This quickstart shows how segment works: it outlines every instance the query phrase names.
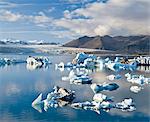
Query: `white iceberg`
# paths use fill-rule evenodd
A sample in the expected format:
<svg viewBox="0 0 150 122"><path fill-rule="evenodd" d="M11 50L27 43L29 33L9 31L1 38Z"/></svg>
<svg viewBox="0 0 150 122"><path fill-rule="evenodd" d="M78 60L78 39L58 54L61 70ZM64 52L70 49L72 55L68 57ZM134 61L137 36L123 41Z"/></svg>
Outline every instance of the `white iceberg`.
<svg viewBox="0 0 150 122"><path fill-rule="evenodd" d="M123 111L132 111L136 110L135 106L132 99L131 98L127 98L122 101L118 103L116 103L115 107L122 110Z"/></svg>
<svg viewBox="0 0 150 122"><path fill-rule="evenodd" d="M130 87L130 91L131 91L135 93L137 93L142 90L142 87L136 86L132 86Z"/></svg>
<svg viewBox="0 0 150 122"><path fill-rule="evenodd" d="M107 79L111 81L120 79L121 77L122 76L118 74L116 75L110 75L106 77Z"/></svg>
<svg viewBox="0 0 150 122"><path fill-rule="evenodd" d="M93 100L97 102L110 101L112 101L112 98L109 98L105 95L101 93L98 93L93 96Z"/></svg>
<svg viewBox="0 0 150 122"><path fill-rule="evenodd" d="M145 78L144 76L140 75L131 75L130 73L126 73L125 76L126 77L128 82L135 84L142 85L146 84L150 84L150 78Z"/></svg>
<svg viewBox="0 0 150 122"><path fill-rule="evenodd" d="M72 70L71 70L68 77L62 77L62 80L65 81L69 80L71 82L69 83L80 84L91 84L92 78L91 78L86 74L85 74L82 72L79 73L81 74L77 74Z"/></svg>

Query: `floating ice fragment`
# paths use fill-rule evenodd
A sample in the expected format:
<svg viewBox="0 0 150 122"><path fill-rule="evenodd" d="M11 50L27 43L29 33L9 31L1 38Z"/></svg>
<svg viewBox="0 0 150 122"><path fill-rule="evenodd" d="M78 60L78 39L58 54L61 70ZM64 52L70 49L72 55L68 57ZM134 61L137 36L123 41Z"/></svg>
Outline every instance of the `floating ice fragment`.
<svg viewBox="0 0 150 122"><path fill-rule="evenodd" d="M132 71L136 69L137 67L137 62L129 63L131 64L126 64L119 62L111 61L109 61L105 63L106 67L113 71L125 70L129 70Z"/></svg>
<svg viewBox="0 0 150 122"><path fill-rule="evenodd" d="M75 97L74 91L69 90L56 86L53 88L53 91L49 93L48 94L46 99L42 100L42 94L39 95L32 103L32 107L36 109L37 110L36 106L39 105L40 105L44 104L44 108L43 108L46 112L48 109L48 108L52 107L56 108L57 107L61 107L66 105L70 103Z"/></svg>
<svg viewBox="0 0 150 122"><path fill-rule="evenodd" d="M131 91L135 93L137 93L142 90L142 87L136 86L132 86L130 87L130 91Z"/></svg>
<svg viewBox="0 0 150 122"><path fill-rule="evenodd" d="M98 93L93 96L93 100L97 102L110 101L112 101L112 98L110 98L105 95L101 93Z"/></svg>
<svg viewBox="0 0 150 122"><path fill-rule="evenodd" d="M115 80L116 79L117 80L121 78L121 75L117 74L118 75L111 75L107 76L107 79L111 81Z"/></svg>
<svg viewBox="0 0 150 122"><path fill-rule="evenodd" d="M105 90L111 91L115 90L119 88L119 86L115 83L105 84L107 83L101 84L95 84L95 83L91 85L91 89L92 89L94 93L98 93Z"/></svg>
<svg viewBox="0 0 150 122"><path fill-rule="evenodd" d="M121 109L123 111L132 111L136 110L135 106L132 99L131 98L127 98L122 101L118 103L117 102L115 106L117 109Z"/></svg>
<svg viewBox="0 0 150 122"><path fill-rule="evenodd" d="M128 82L132 82L131 83L140 85L149 84L150 82L150 78L145 78L144 76L140 75L131 75L130 73L126 73L125 76L126 77Z"/></svg>
<svg viewBox="0 0 150 122"><path fill-rule="evenodd" d="M85 75L82 71L80 74L75 74L75 73L72 69L72 72L71 70L68 77L62 77L62 80L66 81L67 80L71 81L70 82L70 83L77 84L91 84L92 78L90 78L86 73Z"/></svg>

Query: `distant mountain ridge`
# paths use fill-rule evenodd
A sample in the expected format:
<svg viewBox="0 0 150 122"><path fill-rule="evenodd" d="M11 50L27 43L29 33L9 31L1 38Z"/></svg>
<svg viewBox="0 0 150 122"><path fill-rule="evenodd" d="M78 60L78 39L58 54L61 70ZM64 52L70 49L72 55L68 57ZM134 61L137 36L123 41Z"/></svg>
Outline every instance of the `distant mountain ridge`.
<svg viewBox="0 0 150 122"><path fill-rule="evenodd" d="M1 39L0 42L1 45L5 45L14 44L27 45L32 45L30 44L35 45L56 45L59 43L51 42L46 42L43 40L27 40L25 41L16 39L12 39L8 38L9 39Z"/></svg>
<svg viewBox="0 0 150 122"><path fill-rule="evenodd" d="M123 53L144 53L149 54L150 52L150 36L148 35L130 36L116 36L112 37L108 35L104 35L106 36L95 36L91 37L85 36L79 38L71 41L63 45L65 47L69 47L84 48L99 49L110 50Z"/></svg>

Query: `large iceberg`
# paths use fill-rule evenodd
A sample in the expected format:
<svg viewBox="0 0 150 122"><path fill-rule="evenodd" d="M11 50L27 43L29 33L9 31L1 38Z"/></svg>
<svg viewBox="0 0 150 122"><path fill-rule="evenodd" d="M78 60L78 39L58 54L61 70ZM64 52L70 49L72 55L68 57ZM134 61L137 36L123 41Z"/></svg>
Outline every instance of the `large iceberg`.
<svg viewBox="0 0 150 122"><path fill-rule="evenodd" d="M73 101L73 100L75 97L74 91L68 90L61 87L56 86L54 87L52 92L48 93L47 98L43 100L42 98L42 94L39 95L32 103L32 107L36 109L37 111L37 105L40 105L40 107L42 103L44 107L43 109L46 111L49 109L47 108L53 107L55 108L64 106L68 104Z"/></svg>

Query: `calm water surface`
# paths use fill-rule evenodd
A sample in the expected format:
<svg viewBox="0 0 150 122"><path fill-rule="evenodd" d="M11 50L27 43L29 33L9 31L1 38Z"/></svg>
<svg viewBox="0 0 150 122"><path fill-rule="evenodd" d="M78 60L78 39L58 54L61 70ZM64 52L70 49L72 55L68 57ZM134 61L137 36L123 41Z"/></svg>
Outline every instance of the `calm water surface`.
<svg viewBox="0 0 150 122"><path fill-rule="evenodd" d="M114 96L114 102L120 102L125 98L132 97L136 105L136 111L132 112L123 112L119 110L112 109L109 113L103 112L99 115L92 111L79 110L66 106L62 108L51 108L46 112L40 113L30 106L32 102L41 92L46 98L47 93L52 91L53 86L57 85L66 88L70 89L75 91L76 95L75 102L80 102L88 100L91 101L94 94L90 88L90 85L80 85L70 84L66 81L61 81L61 77L68 75L69 71L67 69L63 72L59 71L60 70L55 70L55 63L58 63L62 61L67 62L73 59L74 55L53 55L48 57L53 64L48 66L50 67L33 70L29 70L26 68L26 64L10 65L11 66L0 67L0 122L45 122L62 121L79 122L77 121L88 122L124 122L128 121L135 122L150 122L150 86L144 86L144 89L137 94L130 92L129 88L130 88L131 84L127 82L124 77L120 80L115 81L120 87L115 91L109 92L105 91L103 93L109 96ZM109 83L113 81L106 80L106 76L111 74L115 74L114 72L107 69L101 69L100 71L96 71L91 73L90 75L93 79L93 83L98 83L109 82ZM9 57L22 59L26 59L27 55L0 55L0 57ZM149 73L138 70L133 72L135 74L143 74L148 77L150 77ZM123 71L119 73L123 76L128 71Z"/></svg>

